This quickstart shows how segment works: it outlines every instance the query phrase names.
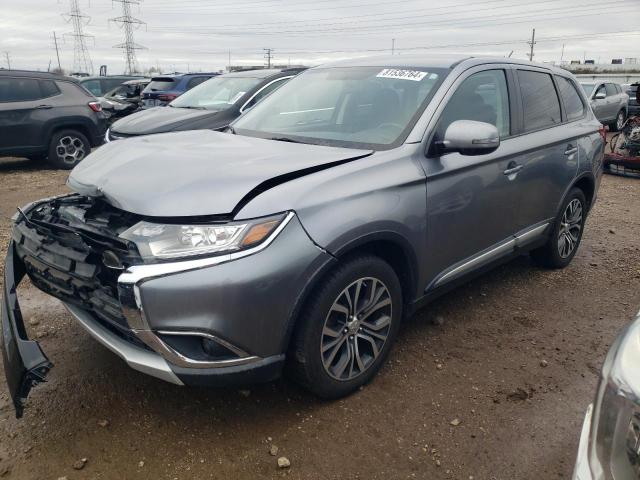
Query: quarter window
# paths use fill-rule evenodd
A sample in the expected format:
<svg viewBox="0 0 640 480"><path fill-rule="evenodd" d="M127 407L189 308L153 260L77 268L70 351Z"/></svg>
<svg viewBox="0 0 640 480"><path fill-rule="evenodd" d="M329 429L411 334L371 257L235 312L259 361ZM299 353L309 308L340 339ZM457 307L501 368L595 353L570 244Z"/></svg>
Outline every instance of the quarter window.
<svg viewBox="0 0 640 480"><path fill-rule="evenodd" d="M51 97L57 95L61 92L58 87L54 81L50 80L41 80L40 83L41 94L42 98Z"/></svg>
<svg viewBox="0 0 640 480"><path fill-rule="evenodd" d="M567 118L570 121L581 118L584 114L584 106L580 96L579 95L573 82L563 77L557 76L556 77L559 90L565 109Z"/></svg>
<svg viewBox="0 0 640 480"><path fill-rule="evenodd" d="M471 120L489 123L497 127L501 137L507 137L510 133L510 115L508 89L504 70L489 70L473 74L462 82L450 99L443 112L436 131L436 139L442 139L446 130L451 123L458 120Z"/></svg>
<svg viewBox="0 0 640 480"><path fill-rule="evenodd" d="M522 101L524 120L524 131L528 132L554 126L561 123L561 113L559 100L550 74L526 70L518 70L518 76Z"/></svg>

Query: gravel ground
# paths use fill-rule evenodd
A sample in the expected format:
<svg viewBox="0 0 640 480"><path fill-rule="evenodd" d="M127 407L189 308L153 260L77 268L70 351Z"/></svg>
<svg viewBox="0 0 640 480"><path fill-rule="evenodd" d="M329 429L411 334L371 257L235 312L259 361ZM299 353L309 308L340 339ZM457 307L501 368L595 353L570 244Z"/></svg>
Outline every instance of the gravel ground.
<svg viewBox="0 0 640 480"><path fill-rule="evenodd" d="M611 340L640 307L640 180L605 176L597 203L589 218L581 247L571 266L561 271L546 271L533 266L527 257L518 258L443 297L407 321L387 364L370 385L351 397L335 402L319 401L285 380L244 390L212 390L177 387L132 371L121 360L92 340L55 300L27 285L20 287L22 306L32 336L37 337L55 366L47 383L33 390L24 419L16 421L4 382L0 382L0 477L12 479L251 479L289 477L295 479L386 479L407 478L440 479L537 479L570 478L583 414L592 399L600 366ZM14 207L38 198L65 191L66 172L43 169L41 165L18 159L1 159L0 164L0 247L5 251ZM291 464L289 468L278 468L278 458L285 456Z"/></svg>

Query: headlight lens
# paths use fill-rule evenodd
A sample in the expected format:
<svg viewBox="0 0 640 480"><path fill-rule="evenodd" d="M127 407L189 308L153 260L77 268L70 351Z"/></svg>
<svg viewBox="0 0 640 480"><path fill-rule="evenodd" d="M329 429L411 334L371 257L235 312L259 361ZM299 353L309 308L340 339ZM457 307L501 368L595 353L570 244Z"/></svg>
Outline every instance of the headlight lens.
<svg viewBox="0 0 640 480"><path fill-rule="evenodd" d="M135 243L144 259L167 259L216 254L237 251L255 246L266 240L283 220L285 214L270 217L233 223L209 224L197 225L163 224L141 221L121 234L120 237Z"/></svg>

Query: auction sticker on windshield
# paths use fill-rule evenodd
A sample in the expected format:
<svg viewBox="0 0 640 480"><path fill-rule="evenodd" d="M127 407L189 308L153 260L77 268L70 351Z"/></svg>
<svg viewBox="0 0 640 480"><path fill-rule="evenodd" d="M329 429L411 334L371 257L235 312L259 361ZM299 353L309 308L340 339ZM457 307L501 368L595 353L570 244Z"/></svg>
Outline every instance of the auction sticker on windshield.
<svg viewBox="0 0 640 480"><path fill-rule="evenodd" d="M399 79L415 81L421 81L429 72L417 71L413 70L391 69L385 69L376 75L376 77L383 78Z"/></svg>

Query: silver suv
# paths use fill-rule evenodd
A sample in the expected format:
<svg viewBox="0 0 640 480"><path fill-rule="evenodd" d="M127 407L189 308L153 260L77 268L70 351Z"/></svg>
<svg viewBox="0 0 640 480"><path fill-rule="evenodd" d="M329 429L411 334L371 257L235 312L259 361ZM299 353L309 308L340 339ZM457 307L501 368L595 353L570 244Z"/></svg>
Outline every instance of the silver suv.
<svg viewBox="0 0 640 480"><path fill-rule="evenodd" d="M628 115L629 105L629 95L623 91L621 85L609 82L601 83L581 83L590 101L592 109L597 119L602 123L610 126L612 131L619 131L623 126Z"/></svg>
<svg viewBox="0 0 640 480"><path fill-rule="evenodd" d="M567 266L577 251L587 215L595 201L602 170L604 132L573 76L564 70L509 59L393 57L345 62L308 69L235 121L229 132L190 131L133 138L108 144L90 155L71 174L67 183L76 193L27 205L17 212L6 263L2 325L6 376L18 415L32 386L43 380L51 365L37 343L27 339L14 288L25 273L39 289L61 299L72 314L94 337L123 358L133 368L180 385L227 385L271 380L286 366L290 376L321 397L335 398L352 392L375 376L388 354L404 317L479 272L515 256L530 252L536 262L555 269Z"/></svg>

